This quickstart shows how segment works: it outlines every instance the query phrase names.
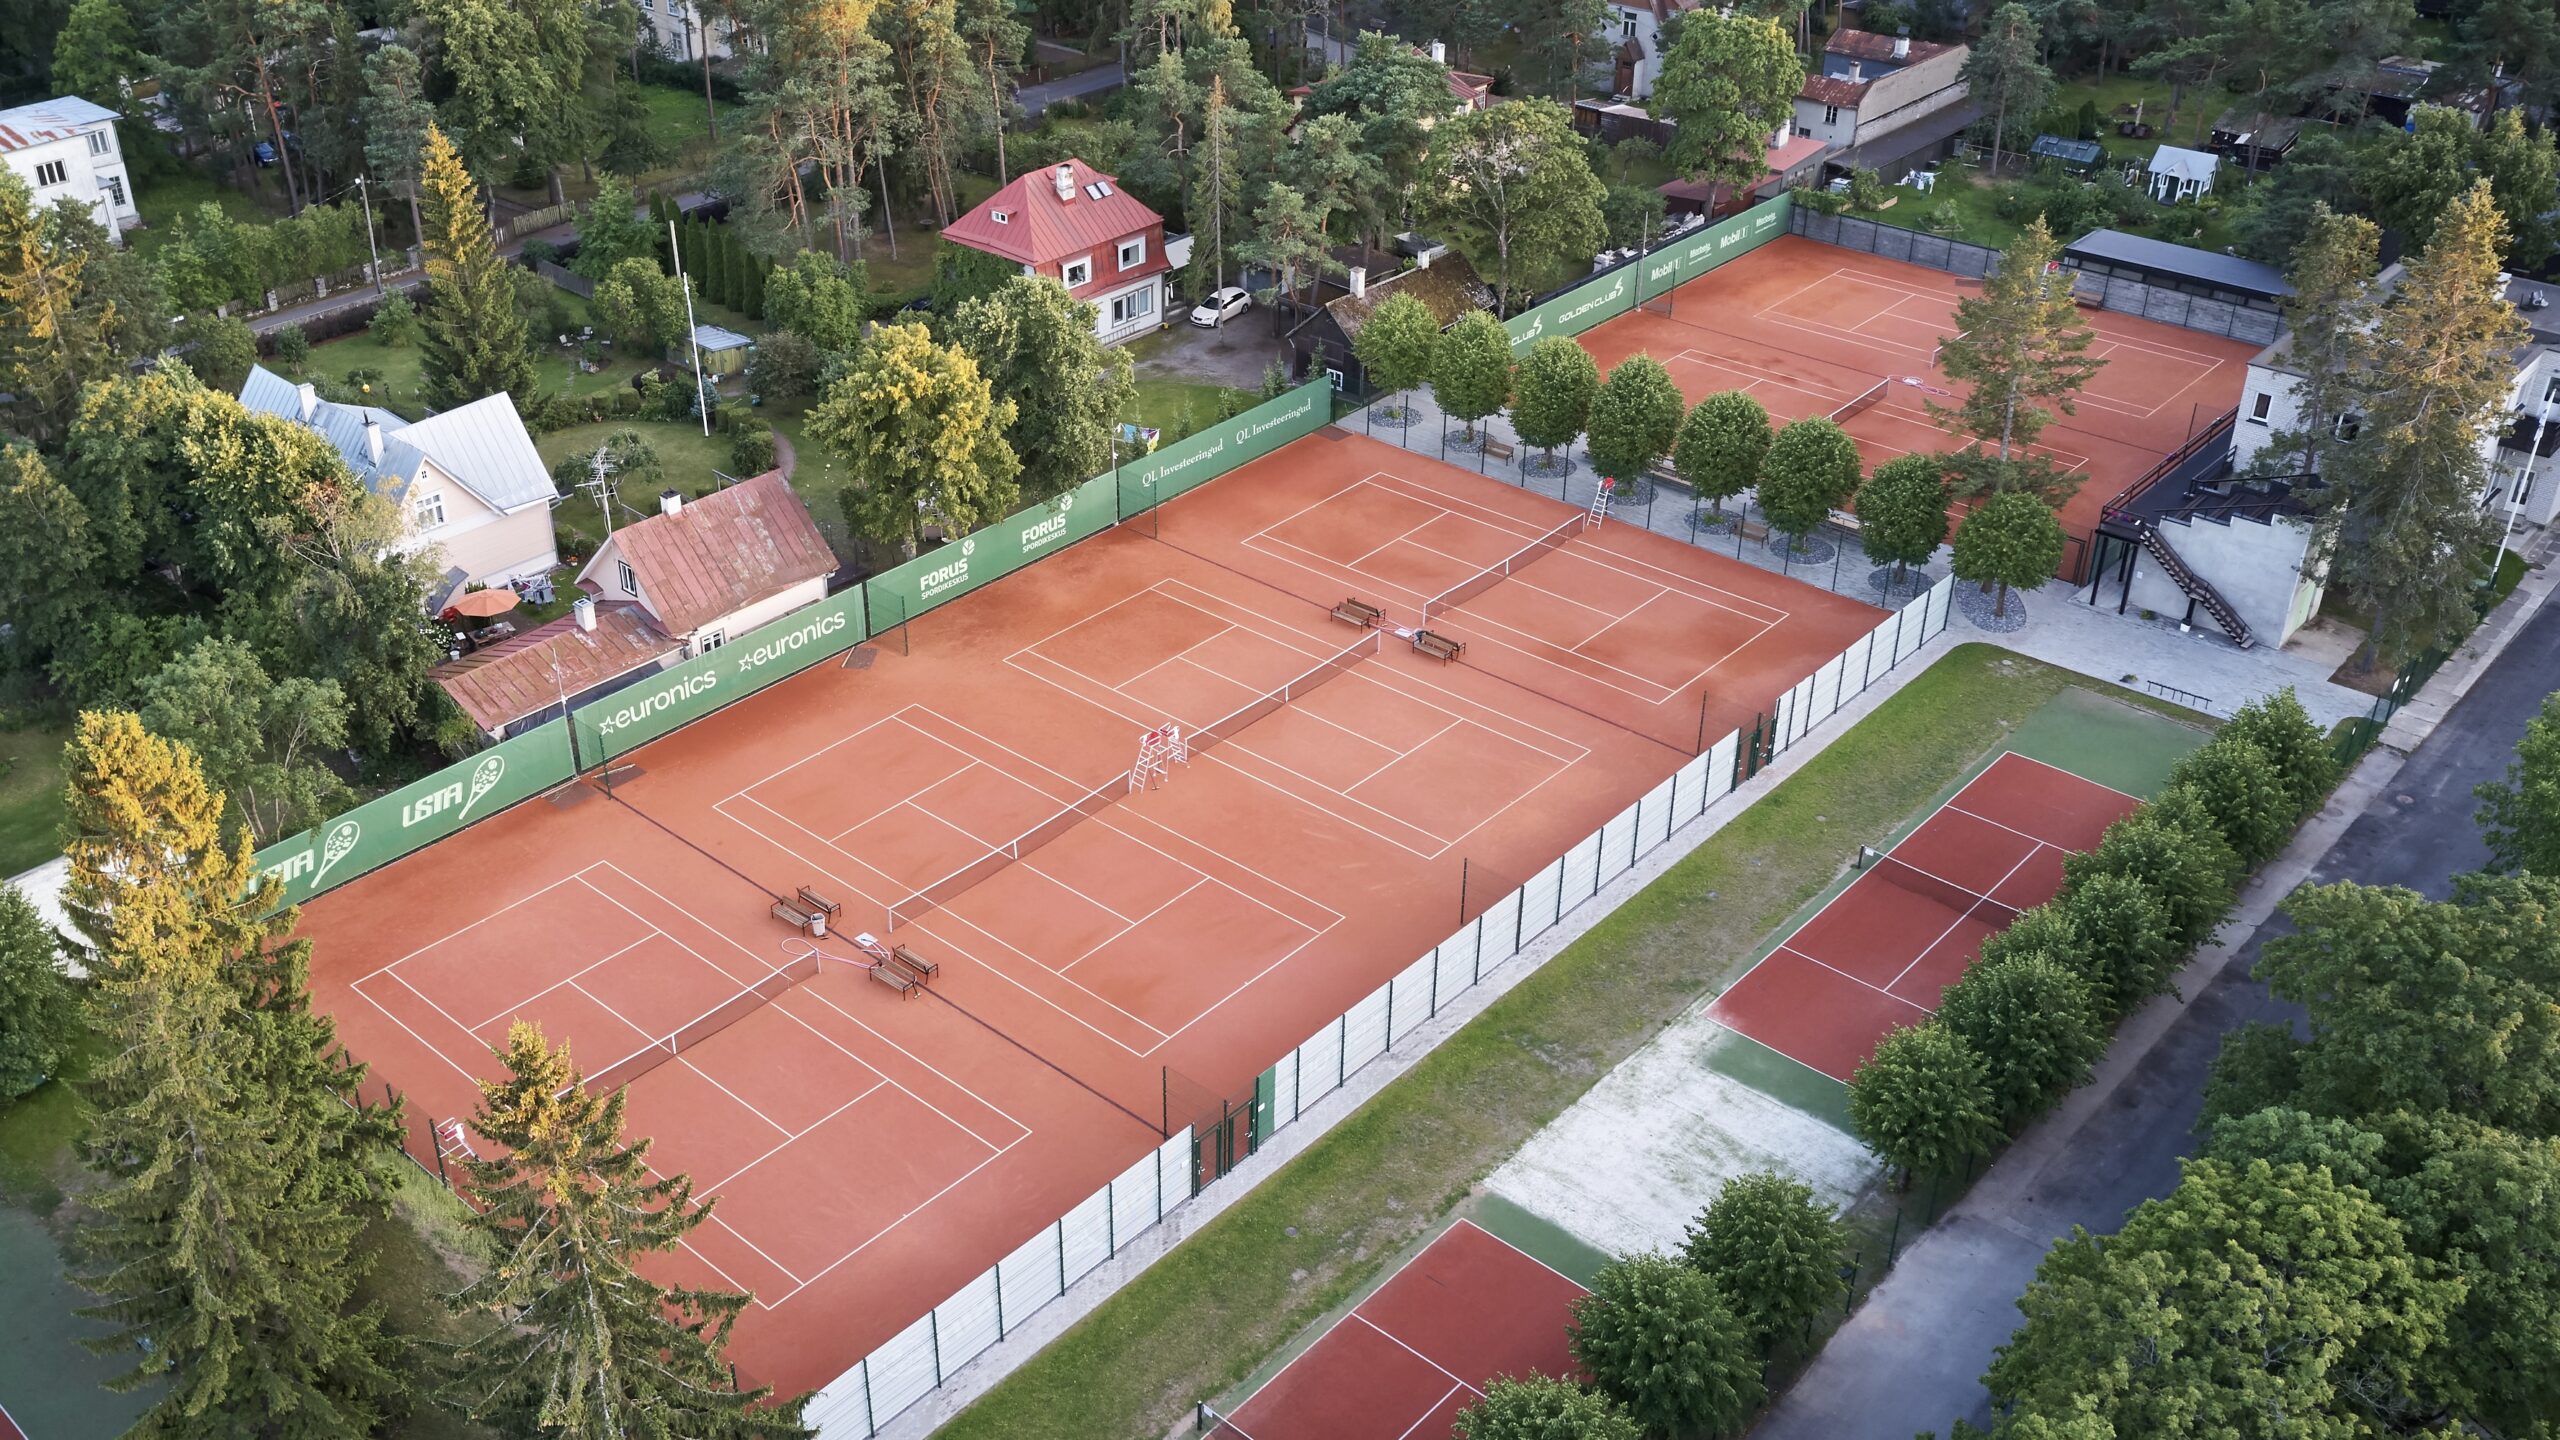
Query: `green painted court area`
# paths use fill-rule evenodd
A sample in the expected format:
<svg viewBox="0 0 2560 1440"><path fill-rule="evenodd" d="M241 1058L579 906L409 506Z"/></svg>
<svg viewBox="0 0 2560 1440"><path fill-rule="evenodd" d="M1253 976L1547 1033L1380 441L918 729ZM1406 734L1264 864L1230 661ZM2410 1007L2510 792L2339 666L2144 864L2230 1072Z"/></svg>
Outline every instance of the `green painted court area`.
<svg viewBox="0 0 2560 1440"><path fill-rule="evenodd" d="M2160 791L2177 762L2211 737L2207 729L2071 684L2019 721L2002 742L1905 818L1891 834L1863 842L1886 850L1907 836L2004 755L2015 753L2144 799ZM1728 1030L1710 1042L1709 1063L1716 1072L1849 1131L1845 1085L1739 1032ZM1842 854L1840 875L1770 933L1751 958L1756 965L1857 880L1851 852Z"/></svg>

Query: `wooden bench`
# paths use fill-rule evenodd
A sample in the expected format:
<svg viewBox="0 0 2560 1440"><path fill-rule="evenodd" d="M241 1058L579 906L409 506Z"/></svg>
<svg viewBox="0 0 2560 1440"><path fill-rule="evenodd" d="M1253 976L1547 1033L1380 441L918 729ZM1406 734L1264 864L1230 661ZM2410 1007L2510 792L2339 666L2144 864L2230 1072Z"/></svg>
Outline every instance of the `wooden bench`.
<svg viewBox="0 0 2560 1440"><path fill-rule="evenodd" d="M776 900L769 911L774 917L782 920L796 930L814 936L824 935L825 911L803 910L797 902Z"/></svg>
<svg viewBox="0 0 2560 1440"><path fill-rule="evenodd" d="M1464 642L1427 630L1416 630L1412 637L1412 646L1417 653L1429 656L1446 663L1460 656L1465 648Z"/></svg>
<svg viewBox="0 0 2560 1440"><path fill-rule="evenodd" d="M920 980L929 980L939 975L939 965L917 954L904 944L892 946L891 955L894 961Z"/></svg>
<svg viewBox="0 0 2560 1440"><path fill-rule="evenodd" d="M1769 532L1767 525L1760 521L1745 519L1739 523L1738 532L1744 540L1763 541L1768 538Z"/></svg>
<svg viewBox="0 0 2560 1440"><path fill-rule="evenodd" d="M1332 609L1332 618L1365 629L1377 625L1383 617L1383 612L1380 608L1354 598L1347 597Z"/></svg>
<svg viewBox="0 0 2560 1440"><path fill-rule="evenodd" d="M806 885L797 888L796 896L798 905L806 911L823 914L831 918L839 914L841 910L841 904L828 898Z"/></svg>
<svg viewBox="0 0 2560 1440"><path fill-rule="evenodd" d="M1483 450L1488 458L1509 461L1515 457L1515 448L1509 443L1488 438L1484 443Z"/></svg>
<svg viewBox="0 0 2560 1440"><path fill-rule="evenodd" d="M892 964L882 963L869 967L869 974L873 979L890 987L903 999L911 999L919 988L918 983Z"/></svg>

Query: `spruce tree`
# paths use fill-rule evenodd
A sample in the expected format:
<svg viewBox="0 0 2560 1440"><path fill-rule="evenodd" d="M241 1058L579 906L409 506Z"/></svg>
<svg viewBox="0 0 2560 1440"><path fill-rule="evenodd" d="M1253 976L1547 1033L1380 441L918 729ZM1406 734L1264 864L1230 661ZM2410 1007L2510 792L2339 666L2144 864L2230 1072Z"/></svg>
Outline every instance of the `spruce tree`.
<svg viewBox="0 0 2560 1440"><path fill-rule="evenodd" d="M421 181L426 230L422 240L431 299L422 319L423 390L429 404L447 410L504 390L522 409L535 393L535 372L508 264L498 254L474 184L456 151L438 128L429 127Z"/></svg>
<svg viewBox="0 0 2560 1440"><path fill-rule="evenodd" d="M352 1247L369 1216L384 1213L377 1181L353 1147L374 1122L350 1112L309 1072L328 1058L312 1050L298 949L280 944L297 919L257 870L246 843L224 846L221 807L186 748L148 735L135 715L83 714L70 747L70 877L65 898L92 941L90 1015L108 1050L87 1082L93 1117L82 1155L105 1179L75 1240L76 1279L102 1302L84 1313L116 1327L89 1344L100 1353L141 1356L112 1388L167 1387L129 1435L159 1437L330 1437L370 1433L400 1396L376 1313L348 1308L362 1268Z"/></svg>
<svg viewBox="0 0 2560 1440"><path fill-rule="evenodd" d="M461 1352L457 1394L471 1415L515 1433L593 1440L790 1440L812 1434L798 1419L803 1400L768 1406L769 1389L737 1390L720 1350L748 1295L657 1284L633 1267L645 1257L671 1251L711 1213L711 1202L696 1202L689 1177L652 1178L646 1165L647 1140L624 1140L624 1091L590 1094L563 1046L554 1050L532 1024L518 1021L497 1053L506 1077L485 1082L473 1126L493 1144L491 1155L462 1162L480 1209L470 1223L489 1243L497 1262L454 1300L457 1308L489 1323Z"/></svg>

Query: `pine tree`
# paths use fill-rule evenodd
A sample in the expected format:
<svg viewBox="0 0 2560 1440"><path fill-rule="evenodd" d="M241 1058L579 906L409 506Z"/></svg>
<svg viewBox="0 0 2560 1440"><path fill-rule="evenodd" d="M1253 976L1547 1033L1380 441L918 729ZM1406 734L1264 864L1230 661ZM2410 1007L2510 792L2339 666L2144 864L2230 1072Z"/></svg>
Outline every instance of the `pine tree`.
<svg viewBox="0 0 2560 1440"><path fill-rule="evenodd" d="M56 937L31 904L14 888L0 884L0 1101L26 1094L55 1076L70 1053L79 1022L77 996L58 964Z"/></svg>
<svg viewBox="0 0 2560 1440"><path fill-rule="evenodd" d="M798 1421L803 1400L768 1407L769 1389L737 1390L720 1352L749 1295L656 1284L633 1267L645 1257L671 1251L712 1212L684 1175L653 1179L645 1162L649 1142L624 1139L624 1090L599 1097L586 1089L564 1046L554 1050L533 1025L518 1020L497 1053L508 1074L485 1083L473 1126L494 1145L490 1157L464 1160L470 1190L483 1207L469 1222L497 1256L495 1265L454 1299L458 1310L485 1318L489 1326L462 1348L456 1393L471 1415L516 1433L575 1440L792 1440L813 1433Z"/></svg>
<svg viewBox="0 0 2560 1440"><path fill-rule="evenodd" d="M2064 415L2077 413L2072 398L2106 362L2086 354L2096 334L2078 318L2070 273L2050 268L2058 252L2052 232L2039 214L2007 250L1980 294L1960 301L1955 312L1959 334L1943 339L1941 367L1950 378L1971 382L1971 392L1954 408L1927 402L1927 410L1942 426L1975 437L1997 461L2010 462L2055 417L2038 402L2050 402Z"/></svg>
<svg viewBox="0 0 2560 1440"><path fill-rule="evenodd" d="M2480 553L2495 540L2496 520L2479 506L2489 475L2480 444L2503 421L2516 370L2512 357L2529 333L2504 296L2499 276L2507 232L2485 179L2456 202L2373 325L2367 360L2352 391L2358 433L2333 459L2307 566L2326 565L2331 585L2375 618L2362 655L2367 664L2411 656L2467 630Z"/></svg>
<svg viewBox="0 0 2560 1440"><path fill-rule="evenodd" d="M2285 276L2294 293L2285 304L2285 318L2291 334L2288 368L2293 371L2294 425L2271 436L2261 463L2291 473L2324 473L2340 444L2337 422L2354 408L2353 389L2366 363L2372 317L2371 288L2377 265L2379 231L2372 221L2359 216L2341 215L2318 203Z"/></svg>
<svg viewBox="0 0 2560 1440"><path fill-rule="evenodd" d="M422 239L431 300L422 318L423 389L428 403L447 410L504 391L523 409L535 394L536 380L524 320L517 306L510 268L498 253L474 183L440 129L430 126L421 175L426 231Z"/></svg>
<svg viewBox="0 0 2560 1440"><path fill-rule="evenodd" d="M298 917L277 909L278 885L259 878L247 845L223 846L220 807L186 748L150 736L131 713L83 714L70 750L70 907L91 939L91 1022L109 1043L87 1087L94 1114L83 1157L106 1178L75 1241L78 1282L102 1298L87 1314L116 1326L93 1349L143 1357L112 1385L123 1390L165 1380L164 1394L129 1434L158 1437L329 1437L369 1433L400 1392L375 1312L348 1308L361 1267L351 1247L370 1216L385 1211L378 1185L356 1147L376 1122L350 1113L310 1072L331 1058L313 1049L298 948L280 944Z"/></svg>

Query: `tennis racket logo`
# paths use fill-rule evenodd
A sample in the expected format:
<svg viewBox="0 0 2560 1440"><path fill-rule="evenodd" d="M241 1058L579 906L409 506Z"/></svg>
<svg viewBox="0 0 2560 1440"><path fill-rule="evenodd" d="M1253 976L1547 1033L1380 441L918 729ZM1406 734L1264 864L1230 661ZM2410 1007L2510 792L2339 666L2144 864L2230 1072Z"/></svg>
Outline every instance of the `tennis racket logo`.
<svg viewBox="0 0 2560 1440"><path fill-rule="evenodd" d="M505 756L492 754L483 758L474 769L465 802L457 814L457 820L466 818L477 801L498 785L506 770Z"/></svg>
<svg viewBox="0 0 2560 1440"><path fill-rule="evenodd" d="M324 838L319 865L312 875L312 881L315 886L339 863L355 850L362 837L362 825L353 818L343 818L331 827Z"/></svg>

